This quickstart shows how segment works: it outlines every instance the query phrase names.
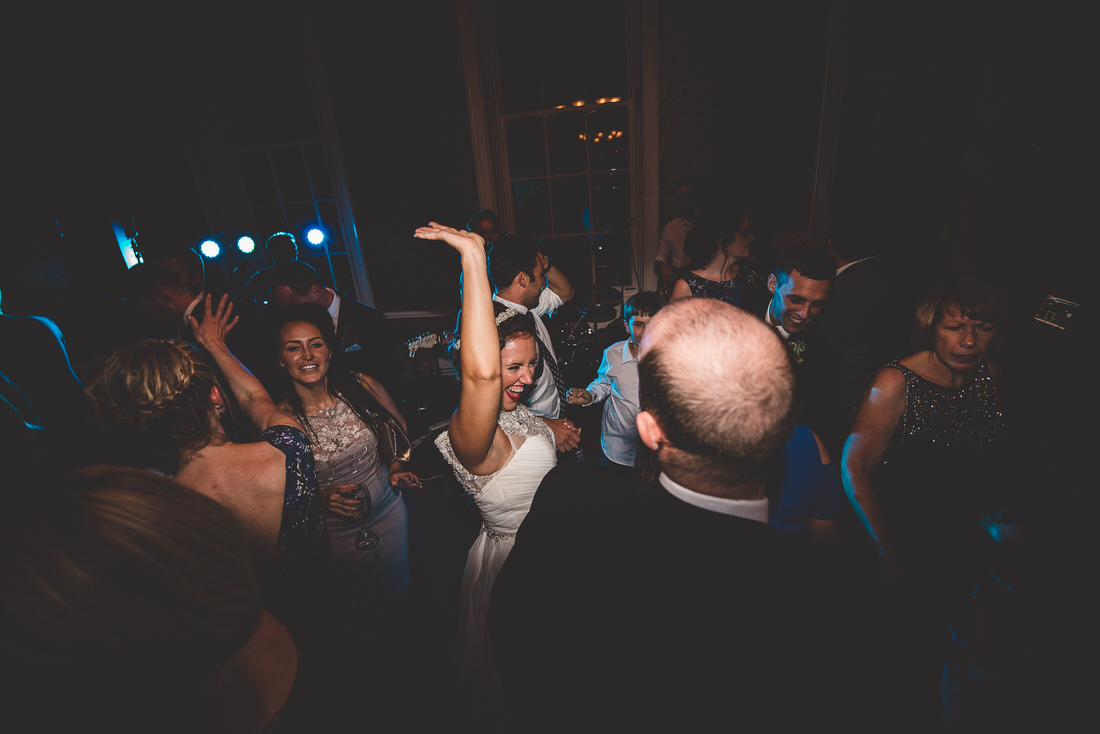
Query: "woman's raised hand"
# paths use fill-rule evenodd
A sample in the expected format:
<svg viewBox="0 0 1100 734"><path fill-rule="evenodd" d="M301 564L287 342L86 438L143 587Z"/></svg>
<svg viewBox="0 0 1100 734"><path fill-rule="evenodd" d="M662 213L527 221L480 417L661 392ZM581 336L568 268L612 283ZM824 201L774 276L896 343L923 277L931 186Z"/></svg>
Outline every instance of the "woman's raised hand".
<svg viewBox="0 0 1100 734"><path fill-rule="evenodd" d="M192 315L187 315L197 342L208 351L212 351L212 347L224 346L226 336L238 322L239 316L232 316L233 306L228 299L228 295L223 295L216 308L212 310L212 296L208 294L204 300L203 319L201 323Z"/></svg>
<svg viewBox="0 0 1100 734"><path fill-rule="evenodd" d="M431 221L428 226L415 229L414 236L421 239L442 240L461 253L471 248L476 248L483 251L485 242L483 238L476 233L457 229L439 224Z"/></svg>

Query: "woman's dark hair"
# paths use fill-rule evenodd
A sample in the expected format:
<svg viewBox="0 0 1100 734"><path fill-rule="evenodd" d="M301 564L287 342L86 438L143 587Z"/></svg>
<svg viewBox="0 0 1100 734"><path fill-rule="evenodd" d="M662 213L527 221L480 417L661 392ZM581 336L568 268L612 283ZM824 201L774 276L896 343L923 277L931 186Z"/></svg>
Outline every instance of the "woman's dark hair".
<svg viewBox="0 0 1100 734"><path fill-rule="evenodd" d="M737 204L724 208L720 211L711 210L692 220L692 227L685 239L684 252L689 259L689 267L693 269L703 269L719 255L724 244L734 239L740 229L748 213L744 206Z"/></svg>
<svg viewBox="0 0 1100 734"><path fill-rule="evenodd" d="M497 323L499 349L503 350L507 343L518 338L536 338L536 333L533 315L529 311L523 314L515 313ZM460 340L456 338L449 346L449 352L454 364L456 377L461 377L459 356ZM495 301L493 303L494 313L498 319L509 307ZM460 312L456 321L455 330L456 335L460 335L462 314Z"/></svg>
<svg viewBox="0 0 1100 734"><path fill-rule="evenodd" d="M280 335L283 328L289 323L304 322L317 328L330 352L331 359L327 376L327 387L330 395L345 402L362 422L378 439L377 443L379 456L387 465L400 456L394 456L395 449L387 439L388 433L386 426L401 433L402 442L407 446L407 440L396 418L386 409L360 381L347 365L331 319L326 309L316 304L304 303L283 306L276 309L270 323L277 354L281 349ZM315 441L316 435L304 410L303 404L288 375L282 370L281 375L282 387L281 396L291 408L294 416Z"/></svg>

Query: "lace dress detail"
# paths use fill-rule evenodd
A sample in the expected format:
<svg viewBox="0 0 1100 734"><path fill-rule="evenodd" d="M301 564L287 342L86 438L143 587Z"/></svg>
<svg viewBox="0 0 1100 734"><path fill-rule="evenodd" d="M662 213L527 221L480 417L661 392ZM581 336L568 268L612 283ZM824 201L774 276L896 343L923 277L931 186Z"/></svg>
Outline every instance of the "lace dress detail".
<svg viewBox="0 0 1100 734"><path fill-rule="evenodd" d="M546 437L553 441L553 433L542 419L536 416L524 405L518 405L513 411L499 411L498 416L498 424L510 438L514 447L513 456L527 437L540 436ZM455 455L449 439L449 433L445 431L438 436L435 441L437 447L454 470L456 477L467 492L476 499L481 493L483 489L503 468L497 472L489 475L474 475L465 468Z"/></svg>
<svg viewBox="0 0 1100 734"><path fill-rule="evenodd" d="M496 576L514 545L515 535L528 511L535 493L544 476L557 463L553 435L548 426L521 404L512 411L498 413L498 425L504 430L513 448L512 454L502 469L488 476L476 476L466 470L454 454L446 431L436 439L437 446L452 466L459 481L474 498L483 519L483 527L468 554L459 609L460 666L463 674L472 676L487 690L495 690L498 684L490 652L486 622L490 593Z"/></svg>
<svg viewBox="0 0 1100 734"><path fill-rule="evenodd" d="M343 575L333 555L320 500L311 445L305 433L296 427L274 424L259 436L285 455L286 476L281 524L274 557L260 568L260 583L265 607L279 618L289 629L302 650L322 650L332 645L334 640L355 641L367 638L373 606L360 585L350 583Z"/></svg>
<svg viewBox="0 0 1100 734"><path fill-rule="evenodd" d="M332 406L308 417L313 434L318 480L322 486L356 483L369 499L369 511L362 521L328 513L326 519L333 550L339 562L367 586L383 602L393 601L407 589L410 581L408 516L404 500L389 484L389 470L379 459L377 438L342 398ZM363 533L372 533L371 542L363 543Z"/></svg>

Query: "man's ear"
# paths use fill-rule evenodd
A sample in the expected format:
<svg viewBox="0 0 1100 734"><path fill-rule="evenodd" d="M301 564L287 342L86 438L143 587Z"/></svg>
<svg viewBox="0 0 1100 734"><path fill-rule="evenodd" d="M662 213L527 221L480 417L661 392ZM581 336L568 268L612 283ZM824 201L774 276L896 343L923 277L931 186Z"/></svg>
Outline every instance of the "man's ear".
<svg viewBox="0 0 1100 734"><path fill-rule="evenodd" d="M775 293L777 286L777 279L774 273L769 275L767 285L769 291L773 294Z"/></svg>
<svg viewBox="0 0 1100 734"><path fill-rule="evenodd" d="M662 428L658 424L654 416L649 411L641 411L637 416L636 421L639 432L639 436L645 445L651 450L656 451L661 443L667 441L667 439Z"/></svg>
<svg viewBox="0 0 1100 734"><path fill-rule="evenodd" d="M525 271L520 271L513 282L518 284L521 289L526 289L530 282L530 279Z"/></svg>

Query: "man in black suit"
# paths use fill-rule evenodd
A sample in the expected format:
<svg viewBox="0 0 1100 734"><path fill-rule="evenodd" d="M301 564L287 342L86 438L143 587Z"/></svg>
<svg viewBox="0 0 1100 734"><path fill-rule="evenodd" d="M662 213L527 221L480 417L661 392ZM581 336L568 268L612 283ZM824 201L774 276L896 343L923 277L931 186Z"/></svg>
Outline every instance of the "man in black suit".
<svg viewBox="0 0 1100 734"><path fill-rule="evenodd" d="M339 296L333 289L326 287L313 267L303 261L291 260L276 264L271 271L270 284L272 298L279 306L294 303L313 303L326 309L331 317L345 358L353 371L366 374L380 381L395 401L400 402L403 396L403 373L398 354L399 346L390 343L385 324L385 316L380 310L349 298Z"/></svg>
<svg viewBox="0 0 1100 734"><path fill-rule="evenodd" d="M825 250L800 243L792 246L783 254L775 271L768 276L767 287L772 297L758 314L786 344L793 365L796 385L796 416L799 423L807 425L827 441L836 433L837 408L835 362L831 353L831 346L818 329L818 319L830 298L835 272L833 261Z"/></svg>
<svg viewBox="0 0 1100 734"><path fill-rule="evenodd" d="M906 356L913 351L907 338L915 307L915 295L895 256L884 251L881 240L883 228L860 211L861 216L849 216L843 212L834 212L829 224L829 251L837 271L830 295L828 309L823 313L819 323L820 332L829 343L835 363L842 434L846 436L864 394L877 372L890 360Z"/></svg>
<svg viewBox="0 0 1100 734"><path fill-rule="evenodd" d="M828 620L811 616L810 588L799 550L769 524L764 475L793 430L793 379L789 359L775 334L749 313L714 299L688 299L668 305L650 322L640 348L640 438L654 454L662 472L655 483L561 463L545 477L494 586L489 620L494 653L505 691L521 729L686 731L697 725L748 726L748 731L791 730L822 711L812 672L822 660L816 633ZM821 615L822 605L816 600L813 615Z"/></svg>

